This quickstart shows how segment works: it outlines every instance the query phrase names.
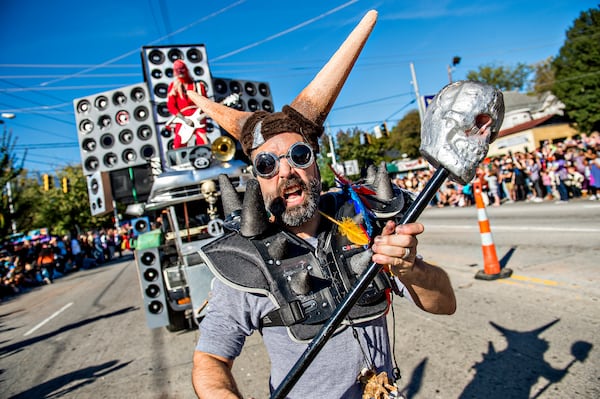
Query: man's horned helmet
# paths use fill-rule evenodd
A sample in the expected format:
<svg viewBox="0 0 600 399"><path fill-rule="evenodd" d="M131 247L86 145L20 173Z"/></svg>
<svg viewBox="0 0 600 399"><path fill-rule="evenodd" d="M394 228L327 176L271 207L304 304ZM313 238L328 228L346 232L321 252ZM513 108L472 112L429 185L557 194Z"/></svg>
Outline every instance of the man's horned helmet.
<svg viewBox="0 0 600 399"><path fill-rule="evenodd" d="M244 152L248 157L251 152L275 135L292 132L301 134L318 154L319 150L318 138L323 134L323 124L327 117L375 24L377 17L377 12L373 10L367 13L328 62L302 92L288 105L284 106L281 112L269 113L264 111L246 112L237 110L214 102L193 92L188 93L190 99L216 122L241 143Z"/></svg>

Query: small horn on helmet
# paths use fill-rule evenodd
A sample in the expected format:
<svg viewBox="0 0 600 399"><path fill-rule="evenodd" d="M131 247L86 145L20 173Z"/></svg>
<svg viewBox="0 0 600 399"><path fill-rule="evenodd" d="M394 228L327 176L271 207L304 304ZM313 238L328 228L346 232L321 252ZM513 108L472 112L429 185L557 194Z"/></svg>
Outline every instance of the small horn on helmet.
<svg viewBox="0 0 600 399"><path fill-rule="evenodd" d="M246 190L243 201L240 228L241 235L245 237L254 237L259 236L266 232L269 226L269 219L259 184L256 179L251 179L246 184Z"/></svg>
<svg viewBox="0 0 600 399"><path fill-rule="evenodd" d="M188 91L187 95L198 107L221 127L223 128L237 140L239 141L241 137L244 124L252 114L251 112L240 111L222 104L217 103L193 91Z"/></svg>
<svg viewBox="0 0 600 399"><path fill-rule="evenodd" d="M329 113L370 34L376 22L377 16L377 11L371 9L363 18L328 62L308 85L292 102L290 106L299 112L305 117L319 125L323 124Z"/></svg>
<svg viewBox="0 0 600 399"><path fill-rule="evenodd" d="M221 199L223 206L223 211L226 218L233 217L240 212L242 208L242 204L237 192L234 187L229 178L226 174L220 174L218 177L219 188L221 195Z"/></svg>
<svg viewBox="0 0 600 399"><path fill-rule="evenodd" d="M388 174L385 161L382 161L379 166L377 173L376 179L374 185L376 188L376 198L380 200L386 201L390 201L393 197L393 190L392 186L391 181Z"/></svg>

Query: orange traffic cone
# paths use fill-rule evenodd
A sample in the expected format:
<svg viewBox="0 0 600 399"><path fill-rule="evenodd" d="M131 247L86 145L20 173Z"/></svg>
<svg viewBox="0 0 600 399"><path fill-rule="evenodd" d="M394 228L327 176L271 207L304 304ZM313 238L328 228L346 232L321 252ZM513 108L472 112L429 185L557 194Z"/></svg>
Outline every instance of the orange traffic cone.
<svg viewBox="0 0 600 399"><path fill-rule="evenodd" d="M484 269L477 272L474 278L486 280L494 280L500 278L506 278L511 276L513 270L506 268L501 268L494 243L482 195L482 189L481 184L478 180L473 183L473 190L477 211L482 244L482 248L484 264Z"/></svg>

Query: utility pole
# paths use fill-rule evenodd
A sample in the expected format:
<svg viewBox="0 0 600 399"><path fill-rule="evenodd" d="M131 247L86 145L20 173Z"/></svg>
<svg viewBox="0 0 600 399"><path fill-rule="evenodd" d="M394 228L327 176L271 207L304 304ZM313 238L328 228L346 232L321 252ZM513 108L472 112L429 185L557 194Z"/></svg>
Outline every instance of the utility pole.
<svg viewBox="0 0 600 399"><path fill-rule="evenodd" d="M425 112L425 107L423 101L423 100L420 95L417 80L414 65L411 61L410 66L412 78L412 82L415 92L421 124L423 123L423 120Z"/></svg>

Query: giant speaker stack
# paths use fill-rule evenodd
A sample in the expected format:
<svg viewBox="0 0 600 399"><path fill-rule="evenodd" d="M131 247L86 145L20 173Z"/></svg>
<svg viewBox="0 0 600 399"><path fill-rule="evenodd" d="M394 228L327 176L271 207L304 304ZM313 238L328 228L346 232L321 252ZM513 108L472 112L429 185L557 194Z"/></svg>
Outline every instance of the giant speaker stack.
<svg viewBox="0 0 600 399"><path fill-rule="evenodd" d="M147 81L151 99L154 105L153 110L157 124L156 129L160 134L162 157L166 158L166 152L173 148L173 135L165 129L165 124L171 117L167 107L168 88L174 77L173 64L178 59L184 61L194 82L203 82L209 99L213 97L212 80L205 47L202 43L197 45L167 46L148 46L142 47L142 58L145 80ZM210 139L216 138L211 132L211 126L207 125L207 132ZM216 136L220 135L219 131Z"/></svg>
<svg viewBox="0 0 600 399"><path fill-rule="evenodd" d="M96 172L108 172L128 167L147 164L152 158L158 157L158 143L155 125L153 118L149 94L145 84L136 84L119 89L98 94L88 97L75 99L74 104L80 150L84 174L89 175Z"/></svg>
<svg viewBox="0 0 600 399"><path fill-rule="evenodd" d="M223 99L232 94L238 94L240 98L239 102L233 107L239 110L252 112L260 110L271 112L275 111L269 83L244 80L224 78L213 78L213 87L216 102L221 102Z"/></svg>

